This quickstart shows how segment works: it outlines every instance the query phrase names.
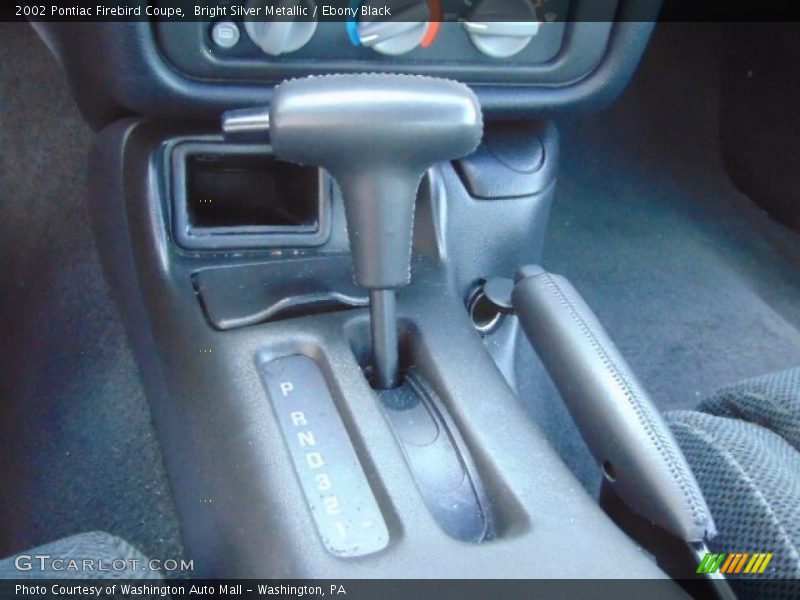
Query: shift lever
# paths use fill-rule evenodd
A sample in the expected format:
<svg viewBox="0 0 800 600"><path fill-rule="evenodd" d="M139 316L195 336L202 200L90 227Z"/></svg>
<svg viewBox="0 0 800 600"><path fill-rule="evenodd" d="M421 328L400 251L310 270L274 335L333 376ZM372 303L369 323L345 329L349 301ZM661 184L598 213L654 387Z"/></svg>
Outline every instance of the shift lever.
<svg viewBox="0 0 800 600"><path fill-rule="evenodd" d="M376 384L380 389L394 387L398 382L398 345L395 300L395 290L409 283L414 206L418 187L426 170L437 162L458 158L472 152L480 142L482 131L481 111L477 98L467 87L454 81L407 75L370 74L366 75L337 75L291 80L277 86L269 109L248 109L229 111L223 115L223 129L230 137L265 140L267 130L276 157L292 162L322 166L337 180L343 194L356 282L370 291L370 315Z"/></svg>

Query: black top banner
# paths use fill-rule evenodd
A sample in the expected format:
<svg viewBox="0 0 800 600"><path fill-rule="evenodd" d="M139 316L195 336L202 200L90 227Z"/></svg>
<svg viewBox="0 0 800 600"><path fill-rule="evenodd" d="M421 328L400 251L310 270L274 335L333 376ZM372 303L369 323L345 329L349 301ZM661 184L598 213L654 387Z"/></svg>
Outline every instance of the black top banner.
<svg viewBox="0 0 800 600"><path fill-rule="evenodd" d="M608 21L608 14L615 14L615 21L652 21L656 14L659 21L682 22L751 22L800 21L800 3L787 0L754 3L750 0L666 0L663 4L658 0L42 0L6 0L0 8L0 21L56 21L75 22L98 21L169 21L174 22L213 21L222 19L263 21L304 20L328 21L393 20L405 22L424 21L446 22L464 20L480 6L481 20L510 22L530 19L530 11L523 5L530 3L539 21ZM582 8L579 12L574 9L579 2Z"/></svg>

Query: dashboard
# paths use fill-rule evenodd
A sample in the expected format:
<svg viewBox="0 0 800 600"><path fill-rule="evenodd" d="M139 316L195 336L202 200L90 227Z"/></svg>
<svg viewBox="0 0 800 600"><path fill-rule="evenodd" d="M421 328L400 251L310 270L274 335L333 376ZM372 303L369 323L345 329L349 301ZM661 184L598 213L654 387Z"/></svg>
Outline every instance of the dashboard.
<svg viewBox="0 0 800 600"><path fill-rule="evenodd" d="M33 25L63 63L83 113L96 129L128 114L177 119L217 119L225 109L268 104L275 84L285 79L318 74L372 72L396 72L452 78L473 86L488 119L540 117L565 110L598 108L613 100L628 82L648 42L661 3L657 0L325 0L219 0L214 10L186 20L146 20L84 23L38 22ZM306 13L266 17L250 11L303 6Z"/></svg>

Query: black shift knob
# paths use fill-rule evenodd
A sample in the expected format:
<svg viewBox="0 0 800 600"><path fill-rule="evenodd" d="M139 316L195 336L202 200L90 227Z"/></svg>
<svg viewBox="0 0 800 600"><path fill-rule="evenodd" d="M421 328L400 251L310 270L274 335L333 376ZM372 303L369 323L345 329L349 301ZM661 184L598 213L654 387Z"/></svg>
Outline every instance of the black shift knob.
<svg viewBox="0 0 800 600"><path fill-rule="evenodd" d="M469 88L454 81L409 75L366 74L313 77L288 81L277 86L269 110L269 126L271 143L276 156L292 162L322 166L337 180L343 195L357 283L371 289L392 289L408 284L415 198L421 179L427 169L437 162L461 157L474 151L482 137L482 117L478 100Z"/></svg>
<svg viewBox="0 0 800 600"><path fill-rule="evenodd" d="M414 209L417 191L424 172L435 163L461 157L474 151L481 140L483 124L479 102L470 89L454 81L407 75L371 74L312 77L287 81L277 86L270 107L230 111L223 116L223 129L229 138L264 141L268 130L274 155L287 161L323 167L336 179L343 193L356 282L370 290L371 330L376 386L389 389L397 384L399 376L398 347L394 290L409 283Z"/></svg>

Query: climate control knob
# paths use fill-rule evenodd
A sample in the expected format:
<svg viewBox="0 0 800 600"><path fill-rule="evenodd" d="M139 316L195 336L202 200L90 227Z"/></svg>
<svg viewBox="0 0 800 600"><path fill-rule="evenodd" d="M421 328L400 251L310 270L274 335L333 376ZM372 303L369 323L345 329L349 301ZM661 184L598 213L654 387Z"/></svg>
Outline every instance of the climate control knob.
<svg viewBox="0 0 800 600"><path fill-rule="evenodd" d="M307 17L302 20L286 20L287 16L277 20L265 21L262 16L260 20L252 20L246 19L244 23L245 30L250 38L264 53L275 56L298 50L304 46L314 35L318 22ZM276 14L293 14L289 11L297 10L298 0L279 0L272 5ZM307 15L314 15L315 4L313 0L299 0L300 8L304 8ZM247 6L263 10L264 4L263 0L248 0Z"/></svg>
<svg viewBox="0 0 800 600"><path fill-rule="evenodd" d="M366 0L363 5L367 14L378 12L380 8L388 6L391 16L368 17L359 21L357 28L358 37L361 45L387 55L398 55L407 53L419 46L426 34L429 25L430 9L427 0Z"/></svg>
<svg viewBox="0 0 800 600"><path fill-rule="evenodd" d="M522 51L538 33L540 25L533 6L529 0L483 0L474 8L469 17L463 24L472 42L481 53L494 58L507 58Z"/></svg>

